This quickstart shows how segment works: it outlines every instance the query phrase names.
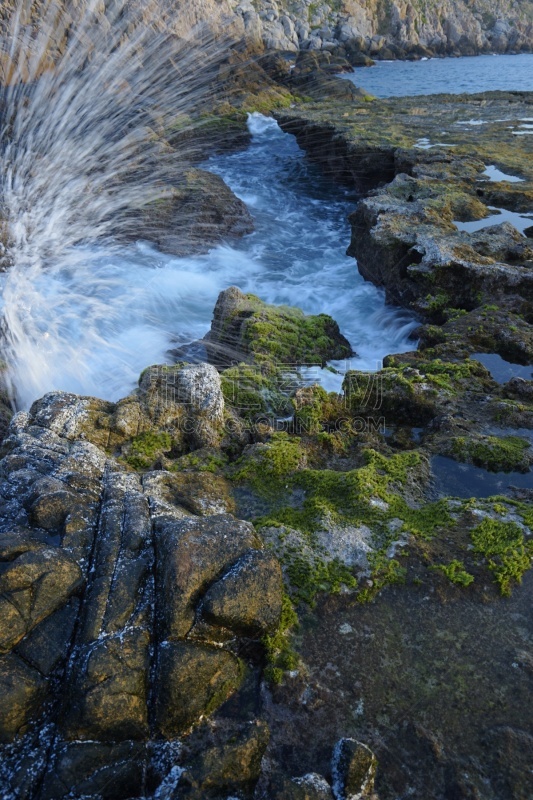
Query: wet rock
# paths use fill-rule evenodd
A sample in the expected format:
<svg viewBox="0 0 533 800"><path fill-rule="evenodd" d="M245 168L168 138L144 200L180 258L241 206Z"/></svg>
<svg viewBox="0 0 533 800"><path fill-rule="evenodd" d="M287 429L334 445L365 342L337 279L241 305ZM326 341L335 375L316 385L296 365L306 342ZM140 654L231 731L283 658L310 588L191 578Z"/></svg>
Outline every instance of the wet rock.
<svg viewBox="0 0 533 800"><path fill-rule="evenodd" d="M79 667L75 670L75 679L71 682L64 726L67 739L112 741L146 739L149 731L148 724L147 691L149 660L149 637L146 631L131 630L103 640L87 647L78 656Z"/></svg>
<svg viewBox="0 0 533 800"><path fill-rule="evenodd" d="M7 652L38 624L64 604L70 595L80 588L83 580L80 568L70 557L57 548L44 548L31 552L23 553L8 564L0 575L0 606L2 610L2 622L0 628L0 652Z"/></svg>
<svg viewBox="0 0 533 800"><path fill-rule="evenodd" d="M237 520L230 515L215 515L204 518L186 518L180 521L162 521L156 526L157 560L157 588L159 600L161 635L165 638L182 638L189 632L194 622L196 604L209 586L214 581L241 556L249 550L260 547L260 542L251 524Z"/></svg>
<svg viewBox="0 0 533 800"><path fill-rule="evenodd" d="M274 556L263 551L250 551L240 558L224 576L209 589L202 603L202 613L209 622L250 636L259 636L272 631L279 625L282 605L282 580L280 564Z"/></svg>
<svg viewBox="0 0 533 800"><path fill-rule="evenodd" d="M376 758L370 749L364 744L353 739L340 739L335 748L332 762L333 790L336 800L361 800L366 797L371 797L373 792L377 762Z"/></svg>
<svg viewBox="0 0 533 800"><path fill-rule="evenodd" d="M533 737L526 731L506 726L502 726L488 731L486 739L494 754L497 767L495 771L495 790L498 796L505 800L530 796L533 791L533 777L529 768L533 754Z"/></svg>
<svg viewBox="0 0 533 800"><path fill-rule="evenodd" d="M315 773L311 773L302 777L284 781L282 787L275 791L274 800L333 800L333 792L331 787L326 780L322 776Z"/></svg>
<svg viewBox="0 0 533 800"><path fill-rule="evenodd" d="M528 97L493 94L490 98L483 94L483 133L475 132L466 123L480 113L476 95L432 97L431 106L417 98L354 103L353 108L331 103L275 112L283 129L296 135L300 144L325 172L359 191L369 192L350 217L353 235L348 253L357 258L359 270L365 278L385 288L389 301L411 307L430 318L447 306L469 310L485 303L504 302L509 296L533 297L531 265L533 257L530 242L507 222L477 231L459 230L456 224L488 217L491 186L479 180L487 163L493 160L495 140L505 149L508 173L532 177L523 146L511 132L499 129L500 112L520 119L527 114ZM530 188L527 182L521 190L513 190L505 200L505 189L499 189L503 208L521 207ZM409 123L404 115L409 108Z"/></svg>
<svg viewBox="0 0 533 800"><path fill-rule="evenodd" d="M213 712L240 687L245 666L232 652L242 650L242 635L259 635L279 618L279 566L261 550L262 544L251 524L217 512L233 507L229 485L217 467L228 459L213 444L225 412L219 377L212 366L178 367L157 370L155 382L145 378L138 393L116 405L54 392L35 404L30 412L16 415L3 445L4 458L0 463L0 584L2 619L0 741L13 744L2 751L2 773L10 789L32 798L38 785L42 798L57 800L75 791L87 797L126 798L138 795L147 774L154 776L159 769L160 734L176 749L176 739ZM199 430L183 432L181 472L149 471L142 477L113 460L100 446L121 448L147 431L157 435L170 428L177 437L181 421L200 420ZM218 742L211 758L221 761L217 780L248 789L255 781L268 735L252 725L248 731ZM237 563L240 580L231 579L232 594L214 593L214 604L228 626L229 644L163 640L166 635L181 640L201 616L201 600ZM198 780L216 794L213 762L195 762L192 789ZM259 605L257 572L269 598L268 608ZM243 601L247 591L256 609L250 617ZM207 446L188 454L197 436Z"/></svg>
<svg viewBox="0 0 533 800"><path fill-rule="evenodd" d="M17 647L15 652L21 655L24 660L33 666L42 674L48 677L54 669L65 657L70 643L79 611L79 598L73 598L63 607L48 617L28 634Z"/></svg>
<svg viewBox="0 0 533 800"><path fill-rule="evenodd" d="M0 658L0 688L2 699L0 706L0 743L10 742L18 735L23 732L30 718L38 709L46 689L46 682L37 670L33 669L20 658L12 653Z"/></svg>
<svg viewBox="0 0 533 800"><path fill-rule="evenodd" d="M225 726L222 741L208 747L191 763L186 765L185 771L180 780L180 797L201 800L227 793L249 796L258 780L261 770L261 761L269 741L269 729L265 722L258 721L242 725L230 724Z"/></svg>
<svg viewBox="0 0 533 800"><path fill-rule="evenodd" d="M209 715L225 701L240 685L243 675L242 663L230 653L224 650L186 642L165 642L159 647L156 683L156 706L155 710L156 726L159 733L168 739L184 734L202 715Z"/></svg>
<svg viewBox="0 0 533 800"><path fill-rule="evenodd" d="M505 384L503 386L503 391L507 397L514 397L529 402L533 402L533 381L529 381L518 377L514 377Z"/></svg>
<svg viewBox="0 0 533 800"><path fill-rule="evenodd" d="M237 287L231 287L220 294L216 304L211 330L204 340L211 360L225 365L253 359L258 363L270 360L274 364L323 364L332 359L340 359L352 355L352 348L340 332L337 324L329 315L307 316L298 308L268 305L253 295L245 295Z"/></svg>
<svg viewBox="0 0 533 800"><path fill-rule="evenodd" d="M252 218L244 203L237 198L221 178L215 174L196 168L191 168L184 172L180 179L166 197L147 207L142 221L135 235L153 242L164 252L180 256L206 252L212 247L224 241L241 237L253 231L254 227Z"/></svg>
<svg viewBox="0 0 533 800"><path fill-rule="evenodd" d="M61 747L53 764L45 777L42 789L42 797L46 800L55 800L72 794L82 797L97 797L103 800L123 800L138 796L140 788L143 784L147 758L144 744L136 742L125 741L117 743L108 744L97 742L74 742Z"/></svg>

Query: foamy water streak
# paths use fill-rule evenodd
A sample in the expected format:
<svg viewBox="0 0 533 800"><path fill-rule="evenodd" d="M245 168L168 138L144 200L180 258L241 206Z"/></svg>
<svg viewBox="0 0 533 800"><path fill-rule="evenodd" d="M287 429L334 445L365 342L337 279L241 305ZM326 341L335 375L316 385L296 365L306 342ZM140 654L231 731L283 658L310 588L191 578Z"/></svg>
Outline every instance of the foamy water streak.
<svg viewBox="0 0 533 800"><path fill-rule="evenodd" d="M182 130L191 126L188 116L202 99L229 42L215 41L201 25L175 31L179 14L165 20L162 3L89 0L81 4L18 2L3 32L0 50L1 105L1 209L7 245L2 261L10 272L4 282L4 349L7 362L23 402L55 380L61 388L61 369L87 371L83 362L92 347L102 346L100 320L111 326L119 310L109 305L110 291L101 292L102 284L113 284L113 270L104 276L94 253L87 258L87 245L98 246L100 259L107 247L109 262L114 258L111 243L136 236L140 211L148 204L166 196L188 153L174 151L161 141L160 133L178 122ZM75 335L70 344L62 339L80 325L75 313L83 313L92 330L84 335L83 349L77 352ZM76 271L80 298L73 296L64 278ZM150 233L146 218L143 231Z"/></svg>

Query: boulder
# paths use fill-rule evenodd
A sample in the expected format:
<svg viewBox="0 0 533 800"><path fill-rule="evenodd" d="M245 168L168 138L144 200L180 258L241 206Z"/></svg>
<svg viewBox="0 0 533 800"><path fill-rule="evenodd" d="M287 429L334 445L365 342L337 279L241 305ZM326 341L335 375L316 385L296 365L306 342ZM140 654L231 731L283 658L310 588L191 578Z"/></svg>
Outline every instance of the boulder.
<svg viewBox="0 0 533 800"><path fill-rule="evenodd" d="M163 642L158 651L158 662L155 689L155 723L158 733L169 739L182 735L204 715L209 715L217 708L240 686L243 675L243 665L238 659L226 650L185 642Z"/></svg>
<svg viewBox="0 0 533 800"><path fill-rule="evenodd" d="M269 361L275 364L317 364L324 365L327 361L347 358L353 355L351 345L340 332L337 323L326 314L311 316L294 307L268 305L254 295L244 294L236 287L230 287L219 295L215 308L211 330L204 339L211 360L217 363L228 364L254 360L259 363Z"/></svg>
<svg viewBox="0 0 533 800"><path fill-rule="evenodd" d="M46 682L38 671L29 666L20 658L13 653L0 657L0 688L2 699L0 706L0 743L11 742L16 736L23 733L30 718L38 709L46 689Z"/></svg>
<svg viewBox="0 0 533 800"><path fill-rule="evenodd" d="M334 750L332 762L333 792L336 800L361 800L372 797L377 765L377 759L370 749L364 744L353 739L344 738L339 740Z"/></svg>
<svg viewBox="0 0 533 800"><path fill-rule="evenodd" d="M254 228L253 220L244 203L238 199L219 176L201 169L191 168L183 173L180 180L169 190L165 196L146 208L135 234L137 238L144 238L156 244L159 249L165 252L180 256L206 252L216 245L252 232Z"/></svg>
<svg viewBox="0 0 533 800"><path fill-rule="evenodd" d="M180 796L193 800L204 800L204 798L219 797L221 793L241 796L248 795L252 792L261 772L261 761L269 740L269 729L267 724L261 721L242 724L227 721L215 744L207 747L191 763L187 764L179 782Z"/></svg>
<svg viewBox="0 0 533 800"><path fill-rule="evenodd" d="M196 605L211 583L221 577L247 550L260 548L260 542L251 523L240 521L227 514L201 518L193 517L170 521L162 520L156 524L157 587L161 634L163 638L173 639L186 637L194 622Z"/></svg>
<svg viewBox="0 0 533 800"><path fill-rule="evenodd" d="M28 633L48 616L65 604L67 600L83 583L82 573L78 565L66 554L59 549L42 547L36 550L23 553L10 562L0 575L0 603L2 621L0 627L0 652L7 653Z"/></svg>
<svg viewBox="0 0 533 800"><path fill-rule="evenodd" d="M260 636L275 630L279 625L282 606L282 577L279 562L272 554L258 550L251 550L239 559L227 573L209 589L202 603L202 613L209 622L249 636Z"/></svg>

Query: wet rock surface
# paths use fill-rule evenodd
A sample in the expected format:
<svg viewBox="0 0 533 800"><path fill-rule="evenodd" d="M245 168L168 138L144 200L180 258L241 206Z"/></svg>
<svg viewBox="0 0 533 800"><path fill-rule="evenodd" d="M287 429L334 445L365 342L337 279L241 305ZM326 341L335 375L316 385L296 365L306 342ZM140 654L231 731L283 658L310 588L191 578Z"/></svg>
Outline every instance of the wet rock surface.
<svg viewBox="0 0 533 800"><path fill-rule="evenodd" d="M505 213L531 209L530 143L514 135L531 110L531 93L497 93L459 96L438 95L431 99L407 98L358 102L349 110L329 104L275 113L283 129L296 135L300 144L325 171L369 196L361 200L350 218L353 239L347 252L357 258L360 274L386 290L388 299L437 321L445 308L457 308L469 311L484 303L502 303L509 297L532 301L531 268L533 253L528 241L507 218ZM503 221L473 232L457 228L463 222L481 220L496 213L490 210L497 201ZM522 177L523 183L491 182L484 174L486 164L497 163L505 173ZM481 126L470 124L479 118Z"/></svg>
<svg viewBox="0 0 533 800"><path fill-rule="evenodd" d="M57 393L44 397L27 413L18 413L3 445L1 563L0 573L2 610L0 671L2 686L0 738L7 748L3 756L2 787L24 797L60 798L77 792L89 797L127 797L145 795L155 742L175 741L217 708L240 687L247 664L234 652L214 643L219 625L229 634L236 652L240 642L276 628L281 612L281 579L276 560L261 551L262 544L251 525L228 514L208 515L214 510L204 503L201 517L179 504L180 490L172 487L172 473L152 473L144 486L143 476L128 470L97 445L88 441L91 414L115 411L109 404ZM186 408L187 417L197 416L204 436L204 414L207 409L211 425L217 423L213 405L224 411L219 385L205 379L213 368L204 367L204 380L198 379L202 369L195 367L173 387L197 387L196 401ZM229 776L233 761L242 759L242 785L253 786L267 737L256 734L226 754ZM186 639L207 593L212 639L203 632L201 641ZM218 782L195 762L192 782ZM153 395L139 403L137 420L153 408ZM157 486L166 475L170 489L162 499Z"/></svg>

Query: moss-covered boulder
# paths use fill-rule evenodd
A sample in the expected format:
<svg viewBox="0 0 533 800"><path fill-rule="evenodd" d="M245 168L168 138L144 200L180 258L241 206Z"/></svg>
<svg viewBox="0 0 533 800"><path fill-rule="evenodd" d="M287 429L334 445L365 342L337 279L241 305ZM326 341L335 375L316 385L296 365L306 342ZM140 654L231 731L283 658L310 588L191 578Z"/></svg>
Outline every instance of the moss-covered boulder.
<svg viewBox="0 0 533 800"><path fill-rule="evenodd" d="M269 362L275 365L304 365L315 364L324 365L327 361L346 358L353 354L351 345L340 332L337 323L326 314L306 315L298 308L286 306L275 306L267 304L254 295L244 294L236 287L231 287L220 294L216 304L211 329L205 340L211 359L223 364L238 363L242 361Z"/></svg>

